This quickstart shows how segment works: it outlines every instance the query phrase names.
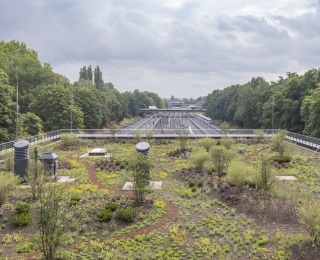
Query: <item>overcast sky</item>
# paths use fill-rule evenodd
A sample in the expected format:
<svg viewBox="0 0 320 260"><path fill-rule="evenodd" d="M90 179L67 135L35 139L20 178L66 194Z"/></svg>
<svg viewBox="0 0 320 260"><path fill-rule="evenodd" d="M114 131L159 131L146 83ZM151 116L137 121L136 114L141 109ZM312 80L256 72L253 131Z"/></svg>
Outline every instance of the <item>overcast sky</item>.
<svg viewBox="0 0 320 260"><path fill-rule="evenodd" d="M162 97L197 97L206 95L216 89L222 89L230 85L247 83L252 77L263 76L267 81L275 80L289 71L301 73L312 68L319 68L320 56L320 0L151 0L0 0L0 39L5 41L16 40L26 43L28 47L37 51L41 62L49 62L55 72L65 75L73 82L77 80L81 66L99 65L105 82L112 82L119 91L145 90L158 93Z"/></svg>

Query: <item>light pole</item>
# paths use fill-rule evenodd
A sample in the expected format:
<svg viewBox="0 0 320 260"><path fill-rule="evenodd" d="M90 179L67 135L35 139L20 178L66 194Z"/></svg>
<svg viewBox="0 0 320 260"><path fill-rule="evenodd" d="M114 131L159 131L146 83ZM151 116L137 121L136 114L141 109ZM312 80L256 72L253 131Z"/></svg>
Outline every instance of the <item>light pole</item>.
<svg viewBox="0 0 320 260"><path fill-rule="evenodd" d="M73 118L72 120L73 113L72 115L73 105L73 88L71 88L71 95L72 93L71 102L71 134L72 132L72 124Z"/></svg>
<svg viewBox="0 0 320 260"><path fill-rule="evenodd" d="M272 96L272 134L274 134L274 90L272 90L273 95Z"/></svg>
<svg viewBox="0 0 320 260"><path fill-rule="evenodd" d="M16 140L18 140L18 130L19 126L18 119L18 66L16 69L17 70L17 74L16 75L17 79L16 94Z"/></svg>

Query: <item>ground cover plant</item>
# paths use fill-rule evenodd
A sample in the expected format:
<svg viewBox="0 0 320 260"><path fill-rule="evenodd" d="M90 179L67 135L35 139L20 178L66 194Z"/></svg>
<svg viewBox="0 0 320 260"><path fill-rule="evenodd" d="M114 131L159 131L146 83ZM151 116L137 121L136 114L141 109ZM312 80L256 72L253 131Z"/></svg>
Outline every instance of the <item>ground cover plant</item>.
<svg viewBox="0 0 320 260"><path fill-rule="evenodd" d="M161 189L147 188L136 204L133 191L122 191L123 183L135 180L134 161L136 140L71 140L67 137L67 145L58 142L49 148L41 147L42 151L52 150L59 155L59 159L62 163L58 170L60 176L66 175L75 178L75 182L61 184L46 182L36 186L36 196L33 186L19 185L11 172L7 170L6 165L0 165L1 176L8 181L1 184L6 192L0 210L0 257L7 259L38 259L42 256L46 259L307 259L319 259L318 245L320 236L319 225L319 188L320 172L317 166L317 159L309 159L311 152L286 142L281 156L290 158L290 162L273 160L279 153L265 137L253 142L242 141L246 148L239 150L239 142L224 141L211 143L208 149L203 148L204 141L188 139L182 152L180 140L150 140L151 148L148 156L150 181L163 181ZM110 158L93 157L80 159L80 155L93 147L102 147L114 152ZM275 175L292 175L298 177L298 181L278 181ZM46 237L52 238L50 243L46 243ZM30 174L31 179L36 177Z"/></svg>

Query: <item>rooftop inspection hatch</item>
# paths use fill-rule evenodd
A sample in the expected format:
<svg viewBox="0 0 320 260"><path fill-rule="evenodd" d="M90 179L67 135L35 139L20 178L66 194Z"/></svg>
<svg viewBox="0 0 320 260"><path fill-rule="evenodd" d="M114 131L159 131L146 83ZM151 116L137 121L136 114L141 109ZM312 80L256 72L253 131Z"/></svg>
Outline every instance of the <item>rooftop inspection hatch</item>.
<svg viewBox="0 0 320 260"><path fill-rule="evenodd" d="M88 151L88 156L105 156L106 154L106 149L100 148L95 148L93 149Z"/></svg>

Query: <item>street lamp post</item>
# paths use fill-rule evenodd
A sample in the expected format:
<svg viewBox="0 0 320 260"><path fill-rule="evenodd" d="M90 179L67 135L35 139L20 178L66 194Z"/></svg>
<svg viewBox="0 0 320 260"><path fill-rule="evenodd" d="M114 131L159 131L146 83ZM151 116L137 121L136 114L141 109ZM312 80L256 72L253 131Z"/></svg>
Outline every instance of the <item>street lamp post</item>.
<svg viewBox="0 0 320 260"><path fill-rule="evenodd" d="M17 79L16 94L16 140L18 140L18 130L19 126L18 119L18 67L17 69L17 73L16 75Z"/></svg>
<svg viewBox="0 0 320 260"><path fill-rule="evenodd" d="M73 118L72 120L73 113L72 115L73 105L73 89L71 89L72 98L71 99L71 134L72 132L72 124Z"/></svg>
<svg viewBox="0 0 320 260"><path fill-rule="evenodd" d="M272 134L274 134L274 91L273 89L272 102Z"/></svg>

